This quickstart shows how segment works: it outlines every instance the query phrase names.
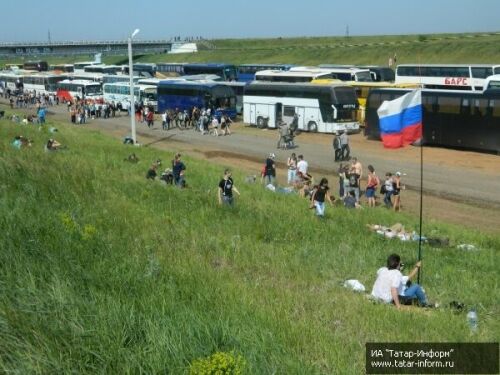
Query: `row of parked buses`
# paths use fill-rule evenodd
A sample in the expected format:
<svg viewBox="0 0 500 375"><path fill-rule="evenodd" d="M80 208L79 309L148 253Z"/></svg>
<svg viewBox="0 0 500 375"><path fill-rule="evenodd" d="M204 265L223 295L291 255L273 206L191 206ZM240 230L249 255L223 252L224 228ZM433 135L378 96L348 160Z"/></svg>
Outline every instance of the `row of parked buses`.
<svg viewBox="0 0 500 375"><path fill-rule="evenodd" d="M382 99L392 99L402 95L412 88L424 87L424 99L424 134L431 144L478 149L499 152L497 129L500 129L500 102L497 97L500 90L500 65L399 65L394 72L391 68L370 66L323 65L316 67L305 67L280 64L246 64L238 67L230 64L188 64L166 63L162 64L134 64L135 100L153 106L161 112L168 108L190 109L194 106L209 107L234 117L238 113L243 113L244 122L254 126L275 128L283 121L288 122L297 114L301 131L332 133L340 131L357 131L362 123L366 126L365 134L371 138L378 138L378 117L374 115ZM129 76L113 66L87 62L73 65L73 72L66 73L67 64L58 68L60 74L42 73L0 73L0 79L11 85L22 80L25 88L40 92L56 90L61 97L101 97L106 101L120 102L125 108L129 100ZM163 79L147 78L161 75Z"/></svg>

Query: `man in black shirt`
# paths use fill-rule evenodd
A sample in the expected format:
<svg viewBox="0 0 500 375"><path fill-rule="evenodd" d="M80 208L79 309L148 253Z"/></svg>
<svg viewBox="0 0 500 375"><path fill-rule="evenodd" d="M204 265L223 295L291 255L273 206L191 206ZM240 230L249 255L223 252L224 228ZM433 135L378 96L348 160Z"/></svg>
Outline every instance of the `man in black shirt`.
<svg viewBox="0 0 500 375"><path fill-rule="evenodd" d="M185 170L186 168L184 164L181 160L181 154L177 153L174 158L172 162L172 171L175 185L181 187L181 188L185 187L185 181L184 176Z"/></svg>
<svg viewBox="0 0 500 375"><path fill-rule="evenodd" d="M231 177L232 174L230 170L226 169L224 172L224 176L219 183L218 198L220 204L224 203L226 205L232 206L234 202L233 195L233 191L239 195L241 195L237 189L234 185L234 183Z"/></svg>

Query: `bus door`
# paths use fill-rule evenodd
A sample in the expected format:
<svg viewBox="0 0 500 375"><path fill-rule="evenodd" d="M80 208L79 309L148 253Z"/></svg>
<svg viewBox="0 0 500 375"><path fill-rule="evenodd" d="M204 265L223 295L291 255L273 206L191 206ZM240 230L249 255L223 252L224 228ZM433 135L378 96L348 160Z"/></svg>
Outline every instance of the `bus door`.
<svg viewBox="0 0 500 375"><path fill-rule="evenodd" d="M285 121L286 123L286 119L284 116L283 112L283 108L287 108L287 106L283 107L283 104L281 103L276 103L275 108L275 127L278 127L282 121Z"/></svg>
<svg viewBox="0 0 500 375"><path fill-rule="evenodd" d="M256 106L255 104L251 104L249 105L250 109L249 112L250 116L250 120L249 121L250 124L256 124Z"/></svg>

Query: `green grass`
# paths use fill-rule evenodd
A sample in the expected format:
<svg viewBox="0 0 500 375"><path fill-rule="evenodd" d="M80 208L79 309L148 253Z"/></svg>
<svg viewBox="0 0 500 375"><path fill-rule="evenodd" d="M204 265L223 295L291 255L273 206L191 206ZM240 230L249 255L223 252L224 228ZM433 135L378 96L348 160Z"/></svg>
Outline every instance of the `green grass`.
<svg viewBox="0 0 500 375"><path fill-rule="evenodd" d="M398 311L391 306L377 305L339 285L347 278L357 278L371 290L377 268L383 265L389 252L399 252L408 265L416 260L416 244L381 239L365 229L365 223L400 223L416 229L418 219L403 213L397 215L381 208L349 212L339 207L327 209L327 218L318 222L304 200L297 197L272 194L258 185L244 185L245 171L234 171L235 181L242 195L233 211L216 205L216 187L224 167L186 156L188 189L181 190L144 179L149 164L160 157L166 165L175 151L167 152L148 147L133 148L93 130L56 123L56 138L69 149L55 153L44 153L43 144L51 136L44 130L20 126L4 120L0 122L0 230L0 372L21 374L40 373L186 373L191 362L219 351L240 353L247 363L247 374L363 374L366 341L432 342L499 341L498 254L500 238L440 223L425 224L424 233L450 237L454 243L474 243L479 251L424 248L424 285L431 299L446 303L456 299L478 307L480 331L471 336L464 314L456 314L447 309ZM31 149L13 150L9 141L19 133L36 141ZM141 158L137 165L122 160L133 151Z"/></svg>
<svg viewBox="0 0 500 375"><path fill-rule="evenodd" d="M325 63L348 64L369 64L386 65L390 56L397 54L397 63L498 63L500 59L500 51L498 47L500 40L500 32L484 33L444 34L372 36L330 37L279 38L261 39L230 39L210 41L209 49L204 43L199 45L200 52L193 54L159 54L138 56L136 61L149 62L225 62L238 64L247 63L285 63L311 65ZM50 63L72 62L92 59L92 56L47 57ZM126 56L104 56L103 61L109 64L128 62ZM10 59L0 60L0 64L22 61Z"/></svg>

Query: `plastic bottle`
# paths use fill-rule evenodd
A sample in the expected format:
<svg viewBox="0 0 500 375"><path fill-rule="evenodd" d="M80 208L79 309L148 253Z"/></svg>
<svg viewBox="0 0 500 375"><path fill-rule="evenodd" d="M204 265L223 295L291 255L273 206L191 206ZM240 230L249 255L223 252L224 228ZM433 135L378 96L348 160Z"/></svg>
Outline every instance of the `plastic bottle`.
<svg viewBox="0 0 500 375"><path fill-rule="evenodd" d="M468 313L467 315L467 319L471 332L475 333L477 331L478 327L478 317L477 313L475 309L471 309Z"/></svg>

